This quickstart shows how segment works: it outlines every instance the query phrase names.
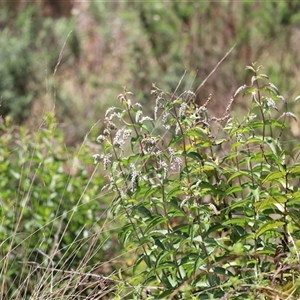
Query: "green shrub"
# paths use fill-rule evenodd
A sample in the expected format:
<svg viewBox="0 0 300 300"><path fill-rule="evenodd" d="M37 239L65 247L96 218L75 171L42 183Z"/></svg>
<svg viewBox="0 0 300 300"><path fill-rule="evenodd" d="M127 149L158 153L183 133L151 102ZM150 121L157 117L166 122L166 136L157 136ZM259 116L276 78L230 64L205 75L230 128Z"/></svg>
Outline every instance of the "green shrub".
<svg viewBox="0 0 300 300"><path fill-rule="evenodd" d="M74 25L72 20L62 19L55 21L49 18L43 19L39 16L37 6L29 5L24 11L17 15L2 7L0 14L0 21L1 31L0 38L1 48L0 57L1 61L0 70L0 115L5 116L10 115L15 123L20 123L28 118L34 101L39 97L43 97L45 89L49 89L49 77L55 69L59 56L60 52L68 34ZM76 34L73 32L72 36L67 41L70 47L64 47L64 53L65 55L60 63L73 62L75 57L78 56L78 42L76 42Z"/></svg>
<svg viewBox="0 0 300 300"><path fill-rule="evenodd" d="M119 97L121 108L112 107L106 113L104 120L105 128L97 139L99 146L88 143L88 134L79 149L69 149L64 144L65 136L57 129L53 114L49 114L36 133L30 133L23 128L11 128L5 118L1 124L0 168L2 177L0 184L0 232L1 248L0 265L1 299L141 299L299 299L299 175L299 146L293 147L288 127L289 119L297 118L288 109L288 102L254 63L248 68L252 75L251 85L238 88L221 118L211 117L207 108L210 98L201 107L195 103L196 95L191 90L178 95L164 91L153 85L152 94L155 98L155 108L151 117L144 114L142 106L130 99L132 94L126 90ZM234 116L230 106L242 94L250 100L248 113L244 116ZM95 165L91 168L91 151L99 153L94 155ZM107 177L99 170L99 162L103 163ZM116 233L123 247L118 246Z"/></svg>
<svg viewBox="0 0 300 300"><path fill-rule="evenodd" d="M78 150L67 148L64 144L64 135L57 129L53 115L49 114L37 132L31 134L23 128L10 128L10 126L1 125L0 171L1 175L0 188L0 287L0 299L54 299L59 294L77 294L83 296L91 291L84 290L79 292L80 284L88 274L93 271L93 277L97 274L109 274L114 270L110 261L115 255L115 251L119 252L113 225L107 226L103 230L104 224L109 224L110 217L107 211L108 202L106 195L99 196L99 192L104 184L104 177L96 172L97 168L91 168L93 161L89 153L93 150L87 139ZM72 278L68 278L73 271Z"/></svg>
<svg viewBox="0 0 300 300"><path fill-rule="evenodd" d="M139 299L147 294L147 299L299 299L299 239L300 235L299 210L299 145L290 151L288 120L296 116L287 110L287 101L265 75L260 73L260 68L254 64L247 68L252 74L251 85L240 87L231 100L222 118L210 118L207 108L210 98L200 107L195 102L196 94L188 90L180 95L168 93L154 86L152 92L157 100L152 118L143 115L142 106L130 99L132 94L126 91L119 96L121 108L113 107L107 111L105 119L106 127L97 140L102 146L101 154L94 155L96 163L102 163L108 171L110 182L107 188L115 193L112 205L113 212L123 223L119 238L127 252L135 256L132 268L124 267L115 278L125 283L119 286L118 295L123 298ZM244 117L232 115L231 105L242 92L249 101L249 111Z"/></svg>

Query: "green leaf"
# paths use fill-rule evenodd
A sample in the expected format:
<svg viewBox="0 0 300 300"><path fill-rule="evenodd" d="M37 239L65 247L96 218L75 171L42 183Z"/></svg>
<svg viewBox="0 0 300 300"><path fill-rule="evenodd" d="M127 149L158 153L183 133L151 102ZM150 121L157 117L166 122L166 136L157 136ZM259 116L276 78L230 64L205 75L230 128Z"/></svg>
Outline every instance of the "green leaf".
<svg viewBox="0 0 300 300"><path fill-rule="evenodd" d="M288 168L287 169L287 173L289 174L300 173L300 165L297 164L292 166Z"/></svg>
<svg viewBox="0 0 300 300"><path fill-rule="evenodd" d="M131 147L132 152L134 152L134 148L139 139L139 137L132 137L130 141Z"/></svg>
<svg viewBox="0 0 300 300"><path fill-rule="evenodd" d="M182 188L182 187L183 186L179 185L177 186L170 190L170 191L167 195L167 199L171 199L172 197L178 194L182 194L183 193Z"/></svg>
<svg viewBox="0 0 300 300"><path fill-rule="evenodd" d="M187 152L186 156L196 160L198 160L202 162L204 159L199 153L195 152Z"/></svg>
<svg viewBox="0 0 300 300"><path fill-rule="evenodd" d="M244 93L244 95L252 94L253 93L259 91L257 90L259 89L255 88L251 87L253 88L248 88Z"/></svg>
<svg viewBox="0 0 300 300"><path fill-rule="evenodd" d="M256 233L256 237L258 237L260 236L267 231L274 230L275 230L279 227L283 227L281 226L285 225L285 222L281 221L271 221L264 223L259 229Z"/></svg>
<svg viewBox="0 0 300 300"><path fill-rule="evenodd" d="M144 206L139 206L135 208L143 215L151 219L152 219L152 214L149 209L148 209Z"/></svg>
<svg viewBox="0 0 300 300"><path fill-rule="evenodd" d="M235 203L232 203L229 207L230 210L234 210L235 208L244 207L248 204L250 200L248 199L239 199L235 200Z"/></svg>
<svg viewBox="0 0 300 300"><path fill-rule="evenodd" d="M233 225L231 224L239 225L243 227L248 221L248 218L232 218L228 220L223 223L225 225Z"/></svg>
<svg viewBox="0 0 300 300"><path fill-rule="evenodd" d="M155 299L167 299L167 296L171 295L173 291L173 289L168 289L170 290L166 290L157 296L159 297L157 298Z"/></svg>
<svg viewBox="0 0 300 300"><path fill-rule="evenodd" d="M152 265L149 255L144 254L143 253L142 258L145 262L148 267L151 268Z"/></svg>
<svg viewBox="0 0 300 300"><path fill-rule="evenodd" d="M161 239L155 238L154 241L155 241L155 245L156 245L163 250L166 250L165 246L163 244L160 240Z"/></svg>
<svg viewBox="0 0 300 300"><path fill-rule="evenodd" d="M225 139L219 139L214 141L213 141L212 145L215 145L213 146L218 145L219 145L225 142L227 142L227 140Z"/></svg>
<svg viewBox="0 0 300 300"><path fill-rule="evenodd" d="M159 226L161 224L166 223L168 222L168 218L166 217L164 217L156 215L157 216L152 217L152 220L148 223L147 224L146 231L145 229L145 234L149 233L153 228L159 228L156 226Z"/></svg>
<svg viewBox="0 0 300 300"><path fill-rule="evenodd" d="M119 234L119 237L120 241L124 244L125 248L127 244L129 238L132 233L132 226L131 224L127 224L123 226Z"/></svg>
<svg viewBox="0 0 300 300"><path fill-rule="evenodd" d="M269 138L266 139L266 141L270 148L272 152L275 156L276 157L278 157L277 146L278 148L278 143L273 139L269 137Z"/></svg>
<svg viewBox="0 0 300 300"><path fill-rule="evenodd" d="M269 173L266 177L262 182L263 183L269 182L276 181L276 179L284 179L286 175L286 173L279 171L276 171Z"/></svg>
<svg viewBox="0 0 300 300"><path fill-rule="evenodd" d="M185 132L187 136L192 137L199 138L203 138L207 139L207 134L208 134L207 130L203 129L202 128L198 126L198 127L191 128L186 130L186 132Z"/></svg>
<svg viewBox="0 0 300 300"><path fill-rule="evenodd" d="M242 147L243 147L244 143L240 142L235 142L230 145L230 150L232 151L236 151L237 148ZM231 159L232 157L236 157L236 156L240 154L236 152L235 152L231 154L230 154L224 158L227 159Z"/></svg>
<svg viewBox="0 0 300 300"><path fill-rule="evenodd" d="M256 144L256 143L260 144L264 141L263 140L261 136L258 136L251 138L246 141L246 144L253 144L251 143Z"/></svg>
<svg viewBox="0 0 300 300"><path fill-rule="evenodd" d="M258 212L262 211L265 208L269 208L270 206L282 203L285 203L287 200L285 196L279 196L281 195L272 196L272 195L262 200L255 203L254 204L255 209L256 207L257 212Z"/></svg>
<svg viewBox="0 0 300 300"><path fill-rule="evenodd" d="M219 224L221 223L215 223L217 224L212 224L212 225L207 231L204 236L204 238L205 238L211 234L212 232L216 232L216 233L220 232L225 229L228 229L228 225L227 227L225 223Z"/></svg>
<svg viewBox="0 0 300 300"><path fill-rule="evenodd" d="M226 276L235 276L227 269L219 267L215 267L214 270L214 271L216 274L220 274Z"/></svg>
<svg viewBox="0 0 300 300"><path fill-rule="evenodd" d="M215 170L215 166L211 164L207 163L205 163L204 167L203 165L202 171L206 172L207 171L211 171Z"/></svg>
<svg viewBox="0 0 300 300"><path fill-rule="evenodd" d="M145 261L144 256L145 255L142 255L138 257L134 263L133 268L134 273L141 262Z"/></svg>
<svg viewBox="0 0 300 300"><path fill-rule="evenodd" d="M266 120L265 124L267 125L274 126L285 129L286 127L287 129L287 125L286 124L274 119L270 119L272 120Z"/></svg>
<svg viewBox="0 0 300 300"><path fill-rule="evenodd" d="M228 178L228 183L229 183L234 179L239 177L244 176L250 177L251 173L252 172L248 171L242 170L244 171L238 171L236 172Z"/></svg>
<svg viewBox="0 0 300 300"><path fill-rule="evenodd" d="M163 251L161 252L160 252L156 259L155 264L155 268L158 268L161 264L162 266L163 262L171 260L170 259L170 255L172 255L172 252L170 251Z"/></svg>
<svg viewBox="0 0 300 300"><path fill-rule="evenodd" d="M114 161L111 166L111 170L113 174L115 173L119 165L119 162L115 161Z"/></svg>
<svg viewBox="0 0 300 300"><path fill-rule="evenodd" d="M240 191L243 190L242 186L232 186L234 187L229 187L225 192L225 194L228 196L229 195Z"/></svg>
<svg viewBox="0 0 300 300"><path fill-rule="evenodd" d="M194 273L195 273L199 270L200 266L204 266L205 265L205 261L200 257L199 257L195 260L194 265Z"/></svg>
<svg viewBox="0 0 300 300"><path fill-rule="evenodd" d="M147 192L146 192L142 195L140 196L143 196L143 199L149 199L155 192L159 192L161 191L161 187L159 186L154 186L154 185L148 189Z"/></svg>

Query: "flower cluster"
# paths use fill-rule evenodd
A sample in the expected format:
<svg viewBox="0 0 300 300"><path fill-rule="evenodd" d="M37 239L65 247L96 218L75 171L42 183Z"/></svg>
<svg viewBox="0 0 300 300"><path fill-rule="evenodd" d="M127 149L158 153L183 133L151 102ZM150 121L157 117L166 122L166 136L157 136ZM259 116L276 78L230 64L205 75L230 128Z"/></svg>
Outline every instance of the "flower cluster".
<svg viewBox="0 0 300 300"><path fill-rule="evenodd" d="M183 163L181 158L177 156L175 156L175 152L173 148L169 147L168 149L170 157L170 169L173 171L179 170L181 167Z"/></svg>
<svg viewBox="0 0 300 300"><path fill-rule="evenodd" d="M136 168L134 164L132 163L130 164L130 168L131 184L131 191L135 191L134 190L137 184L138 179L141 174L141 172L136 170Z"/></svg>
<svg viewBox="0 0 300 300"><path fill-rule="evenodd" d="M103 155L105 154L94 154L93 156L94 160L94 164L98 164L102 159L103 163L104 169L107 170L110 163L111 163L111 159L112 155L108 153L109 154Z"/></svg>
<svg viewBox="0 0 300 300"><path fill-rule="evenodd" d="M153 121L153 119L152 118L147 116L143 116L143 114L142 110L138 110L136 113L135 118L135 122L141 124L145 123L143 122L146 121Z"/></svg>
<svg viewBox="0 0 300 300"><path fill-rule="evenodd" d="M114 138L113 139L113 146L119 148L125 144L127 139L131 136L131 129L121 128L121 129L117 131Z"/></svg>

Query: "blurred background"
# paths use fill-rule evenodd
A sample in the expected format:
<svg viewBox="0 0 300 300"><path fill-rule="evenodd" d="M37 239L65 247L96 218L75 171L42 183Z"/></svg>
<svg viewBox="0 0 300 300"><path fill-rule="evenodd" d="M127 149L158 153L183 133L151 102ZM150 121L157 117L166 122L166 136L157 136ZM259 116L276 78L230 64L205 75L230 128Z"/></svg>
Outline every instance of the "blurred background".
<svg viewBox="0 0 300 300"><path fill-rule="evenodd" d="M103 117L107 108L118 103L117 95L122 92L124 87L133 92L135 100L141 102L150 112L155 103L150 94L152 83L164 90L173 92L184 74L184 77L179 88L179 93L189 89L195 90L208 75L232 46L236 44L235 48L201 89L196 100L202 104L212 93L212 100L209 107L214 115L222 115L230 98L237 88L251 81L245 67L253 62L263 65L268 75L284 96L293 100L299 94L300 70L300 1L185 1L102 1L8 0L1 1L0 14L0 97L2 122L6 119L15 124L22 124L29 128L37 128L44 114L55 107L55 113L60 127L66 134L67 144L72 145L80 142L92 125ZM249 104L242 101L235 103L234 109L245 109ZM294 135L300 134L295 126Z"/></svg>

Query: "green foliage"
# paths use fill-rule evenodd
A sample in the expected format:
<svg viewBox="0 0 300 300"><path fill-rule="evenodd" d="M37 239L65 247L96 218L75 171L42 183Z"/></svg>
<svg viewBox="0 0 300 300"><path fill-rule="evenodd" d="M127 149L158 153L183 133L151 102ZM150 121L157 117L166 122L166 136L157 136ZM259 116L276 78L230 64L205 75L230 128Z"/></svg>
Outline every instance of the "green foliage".
<svg viewBox="0 0 300 300"><path fill-rule="evenodd" d="M54 20L43 16L40 5L35 6L31 3L17 15L10 15L5 8L11 1L1 5L0 20L1 34L0 99L0 115L11 114L16 121L27 119L30 109L34 120L46 106L56 105L58 122L64 123L69 143L79 142L98 116L98 111L105 110L119 91L119 86L126 86L135 91L136 99L143 104L150 103L149 83L157 83L169 91L177 89L178 78L185 74L180 86L181 91L197 87L207 76L227 50L236 44L234 50L218 70L220 76L211 76L197 96L197 102L201 104L211 92L213 96L210 105L214 110L215 115L220 116L235 88L248 80L242 70L243 66L253 61L263 61L268 74L273 78L273 82L282 90L288 90L292 96L296 96L298 83L297 65L298 61L299 20L298 3L294 1L220 1L191 2L164 1L150 4L144 1L115 1L111 2L95 1L74 4L73 17L69 19L61 18Z"/></svg>
<svg viewBox="0 0 300 300"><path fill-rule="evenodd" d="M113 225L104 232L103 225L110 220L106 209L107 205L105 194L99 199L98 194L104 184L103 175L95 173L96 169L91 169L92 161L90 154L92 150L88 144L84 144L78 149L68 149L64 144L64 135L57 129L53 115L49 114L42 125L36 133L29 133L27 130L1 125L0 174L1 172L0 193L0 239L1 243L0 270L0 299L29 299L29 295L35 299L54 299L59 291L65 295L77 293L83 297L88 290L81 292L75 290L86 275L96 268L100 274L109 274L113 270L109 262L115 250L119 252ZM69 278L71 271L75 273ZM55 289L51 288L55 284Z"/></svg>
<svg viewBox="0 0 300 300"><path fill-rule="evenodd" d="M0 14L0 24L1 28L0 41L1 45L0 58L1 62L0 71L0 115L4 116L10 115L16 124L28 119L34 101L44 93L45 89L45 79L49 76L48 72L54 70L58 60L59 54L65 38L73 26L72 21L61 19L55 22L51 19L41 19L35 6L28 6L25 10L16 16L9 10L2 8ZM73 58L79 50L76 41L76 35L73 33L73 37L70 41L69 57L67 61L71 62Z"/></svg>
<svg viewBox="0 0 300 300"><path fill-rule="evenodd" d="M152 118L144 115L141 104L133 102L130 98L132 94L126 90L119 96L121 108L112 107L105 114L106 127L97 140L102 146L101 154L94 155L96 164L102 162L109 174L110 182L107 188L116 194L111 206L113 212L123 223L119 238L127 252L134 253L136 258L132 266L132 274L123 278L120 270L117 278L128 285L118 292L132 300L146 294L149 299L299 299L299 203L299 146L291 151L288 141L288 119L297 117L287 109L288 103L255 63L247 68L252 74L251 84L238 89L221 118L210 117L207 108L210 98L202 107L195 103L195 95L191 90L178 95L165 92L154 85L152 90L156 103ZM249 112L242 118L232 116L231 106L241 93L250 102Z"/></svg>
<svg viewBox="0 0 300 300"><path fill-rule="evenodd" d="M230 59L224 63L226 67L218 72L222 80L212 78L207 84L204 95L213 92L214 96L221 98L228 94L228 88L233 85L239 86L247 76L241 77L243 66L250 61L261 61L268 54L268 60L265 66L271 73L276 84L285 89L294 87L290 81L284 79L291 71L292 65L290 64L297 55L292 54L294 29L298 26L299 18L299 4L291 1L272 2L242 1L238 3L234 1L213 1L180 3L175 1L150 5L146 2L136 2L133 8L139 17L139 22L143 37L147 38L149 46L141 48L135 47L132 56L139 57L139 51L150 60L154 58L158 63L155 67L148 66L148 74L152 75L153 81L157 82L158 78L164 87L172 90L176 89L177 79L186 71L184 82L186 89L194 80L197 85L206 77L226 50L231 48L233 44L237 44L235 51L231 54ZM137 58L137 67L136 73L144 69L147 63ZM137 40L135 36L131 43L136 44ZM223 109L218 102L216 109ZM289 54L293 56L292 60L288 59ZM160 75L162 71L164 75L162 79ZM198 103L203 99L197 99Z"/></svg>
<svg viewBox="0 0 300 300"><path fill-rule="evenodd" d="M33 71L34 67L34 60L29 49L32 39L32 29L31 16L33 12L33 9L28 10L19 17L16 23L16 29L19 34L14 36L9 28L4 28L0 36L1 48L1 61L0 74L1 80L0 84L1 96L2 115L6 115L9 111L14 117L21 118L29 116L30 105L35 95L34 93L28 93L29 85L35 81L35 75Z"/></svg>

